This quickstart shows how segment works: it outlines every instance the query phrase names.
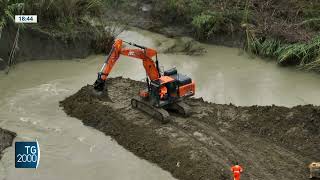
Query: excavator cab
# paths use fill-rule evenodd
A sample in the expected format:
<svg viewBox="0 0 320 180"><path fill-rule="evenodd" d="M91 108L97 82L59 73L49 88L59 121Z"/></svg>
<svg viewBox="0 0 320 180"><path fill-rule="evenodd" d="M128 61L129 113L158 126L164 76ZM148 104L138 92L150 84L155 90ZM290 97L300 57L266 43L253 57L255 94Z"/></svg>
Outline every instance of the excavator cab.
<svg viewBox="0 0 320 180"><path fill-rule="evenodd" d="M175 95L174 94L173 92L176 92L176 96L173 97L186 97L193 96L195 93L195 84L193 80L189 77L185 75L181 74L177 72L176 68L173 68L163 72L165 77L169 77L174 80L173 81L167 85L171 90L171 96Z"/></svg>
<svg viewBox="0 0 320 180"><path fill-rule="evenodd" d="M183 98L189 97L194 95L195 91L195 83L188 76L178 73L176 69L174 68L166 71L157 79L151 81L147 80L148 84L147 88L139 93L141 99L133 99L131 102L133 107L138 108L159 119L165 123L169 121L169 113L165 110L171 110L188 117L190 109L189 106L182 102ZM149 106L150 104L149 108L145 108Z"/></svg>
<svg viewBox="0 0 320 180"><path fill-rule="evenodd" d="M162 107L168 104L170 99L170 97L172 90L170 89L175 88L172 86L173 80L171 79L166 79L162 77L156 80L152 80L149 84L147 90L149 92L146 92L146 90L140 91L140 97L146 100L149 100L152 105L156 107Z"/></svg>
<svg viewBox="0 0 320 180"><path fill-rule="evenodd" d="M174 68L164 72L164 75L160 76L158 79L151 81L148 87L150 96L148 97L152 104L153 105L157 107L167 107L167 106L172 104L176 101L182 97L188 97L194 95L195 91L195 86L193 81L187 76L177 73L177 70ZM143 92L142 97L146 97ZM141 97L141 92L140 95Z"/></svg>

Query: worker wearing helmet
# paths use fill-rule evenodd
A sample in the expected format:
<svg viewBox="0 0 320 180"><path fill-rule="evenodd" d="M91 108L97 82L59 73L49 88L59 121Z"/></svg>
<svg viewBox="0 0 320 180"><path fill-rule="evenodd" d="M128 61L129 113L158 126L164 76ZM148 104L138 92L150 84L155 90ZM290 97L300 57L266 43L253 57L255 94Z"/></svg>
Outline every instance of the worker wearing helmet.
<svg viewBox="0 0 320 180"><path fill-rule="evenodd" d="M242 167L240 166L238 162L236 162L234 166L231 167L231 171L232 171L234 176L234 180L240 180L240 175L243 171Z"/></svg>

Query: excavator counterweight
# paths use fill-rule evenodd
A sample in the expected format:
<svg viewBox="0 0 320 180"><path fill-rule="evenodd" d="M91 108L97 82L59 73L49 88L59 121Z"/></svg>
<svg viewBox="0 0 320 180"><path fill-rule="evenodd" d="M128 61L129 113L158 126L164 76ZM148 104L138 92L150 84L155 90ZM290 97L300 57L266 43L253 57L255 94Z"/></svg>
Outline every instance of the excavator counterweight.
<svg viewBox="0 0 320 180"><path fill-rule="evenodd" d="M139 97L133 97L131 103L132 107L140 110L160 120L164 123L169 122L169 114L166 110L172 109L186 116L189 114L189 108L183 101L183 99L195 95L195 84L193 80L187 76L179 73L175 68L168 70L161 74L159 68L159 64L156 50L132 43L124 41L120 39L116 39L109 54L106 59L106 60L98 74L98 77L94 84L94 89L99 93L103 92L105 87L105 83L113 67L121 55L130 57L142 60L142 63L147 75L146 79L147 83L147 86L145 90L140 91ZM137 48L122 48L123 43L126 43ZM155 57L155 61L151 58Z"/></svg>

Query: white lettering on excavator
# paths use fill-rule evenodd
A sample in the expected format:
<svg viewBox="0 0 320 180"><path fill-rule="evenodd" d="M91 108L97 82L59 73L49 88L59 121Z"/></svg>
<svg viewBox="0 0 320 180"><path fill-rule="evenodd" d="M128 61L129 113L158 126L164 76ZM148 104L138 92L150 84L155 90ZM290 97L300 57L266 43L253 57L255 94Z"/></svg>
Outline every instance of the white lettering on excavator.
<svg viewBox="0 0 320 180"><path fill-rule="evenodd" d="M135 52L133 51L129 51L128 55L131 56L135 56Z"/></svg>

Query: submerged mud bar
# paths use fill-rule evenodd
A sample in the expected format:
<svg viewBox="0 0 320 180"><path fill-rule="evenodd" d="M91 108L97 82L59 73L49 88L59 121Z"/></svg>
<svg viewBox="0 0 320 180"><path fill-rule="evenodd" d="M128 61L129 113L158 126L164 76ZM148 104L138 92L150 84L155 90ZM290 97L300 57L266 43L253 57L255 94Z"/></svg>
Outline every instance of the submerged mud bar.
<svg viewBox="0 0 320 180"><path fill-rule="evenodd" d="M146 79L147 87L139 92L139 97L133 97L131 101L132 107L140 110L160 120L161 122L166 123L170 121L169 114L166 110L171 109L176 111L187 117L190 109L183 101L183 99L195 95L195 82L190 77L181 74L174 68L161 73L159 69L159 63L156 50L139 45L130 42L126 42L118 38L114 43L110 52L98 75L98 77L94 84L95 93L100 94L105 92L106 80L116 62L119 58L120 54L131 57L141 59L147 76ZM137 48L136 49L122 48L123 41L124 42ZM155 56L157 60L151 60Z"/></svg>

